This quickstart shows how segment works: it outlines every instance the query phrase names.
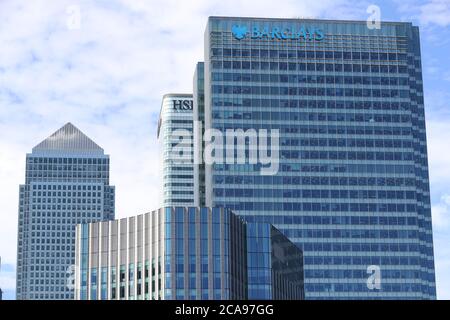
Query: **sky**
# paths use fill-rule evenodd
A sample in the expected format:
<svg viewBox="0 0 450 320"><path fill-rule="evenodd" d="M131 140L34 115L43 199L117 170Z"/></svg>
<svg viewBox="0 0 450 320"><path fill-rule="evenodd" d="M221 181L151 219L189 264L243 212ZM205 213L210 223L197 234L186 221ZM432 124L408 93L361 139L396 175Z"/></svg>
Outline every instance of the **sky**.
<svg viewBox="0 0 450 320"><path fill-rule="evenodd" d="M229 0L99 0L95 1L59 0L0 0L0 254L2 261L0 285L7 300L15 297L15 276L19 185L25 181L25 156L32 148L66 123L70 121L103 148L111 157L111 184L116 186L116 218L140 214L158 208L158 150L156 132L162 95L171 92L192 92L194 68L197 62L203 60L203 37L208 15L292 18L355 19L364 21L371 15L366 11L371 4L379 7L382 21L408 21L420 27L427 129L438 299L450 299L450 129L450 12L450 0L395 0L387 1L335 0L261 0L257 1Z"/></svg>

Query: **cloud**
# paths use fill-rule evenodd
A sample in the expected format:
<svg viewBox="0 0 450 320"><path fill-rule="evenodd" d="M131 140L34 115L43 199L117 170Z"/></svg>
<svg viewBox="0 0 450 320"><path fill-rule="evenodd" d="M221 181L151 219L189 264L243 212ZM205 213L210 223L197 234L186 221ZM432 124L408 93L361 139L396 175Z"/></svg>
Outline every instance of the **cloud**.
<svg viewBox="0 0 450 320"><path fill-rule="evenodd" d="M448 244L450 243L450 238L449 234L448 229L435 229L434 232L435 261L436 279L437 293L438 299L443 300L450 300L450 272L449 274L450 266L450 248Z"/></svg>
<svg viewBox="0 0 450 320"><path fill-rule="evenodd" d="M420 7L420 12L419 17L423 24L427 25L428 24L435 24L442 27L446 27L450 25L450 1L446 0L432 0L427 3L421 6Z"/></svg>
<svg viewBox="0 0 450 320"><path fill-rule="evenodd" d="M450 195L446 194L442 196L441 197L440 202L432 206L432 210L433 228L438 229L442 229L450 227Z"/></svg>
<svg viewBox="0 0 450 320"><path fill-rule="evenodd" d="M426 96L427 137L427 141L429 162L429 167L431 191L435 195L439 196L434 198L438 202L440 196L448 191L450 178L450 168L448 164L450 163L450 151L448 147L448 143L450 140L450 131L448 130L448 126L450 119L450 107L448 103L448 95L440 92L435 92Z"/></svg>
<svg viewBox="0 0 450 320"><path fill-rule="evenodd" d="M402 21L412 21L420 27L421 37L425 41L435 45L440 48L450 45L450 38L447 37L449 31L448 28L450 24L450 0L411 0L407 1L401 0L393 0L400 15ZM435 51L438 56L441 51ZM446 59L445 55L443 58Z"/></svg>
<svg viewBox="0 0 450 320"><path fill-rule="evenodd" d="M15 295L15 266L11 264L5 264L1 266L0 273L0 288L2 289L3 293L3 299L7 300L9 299L13 299Z"/></svg>

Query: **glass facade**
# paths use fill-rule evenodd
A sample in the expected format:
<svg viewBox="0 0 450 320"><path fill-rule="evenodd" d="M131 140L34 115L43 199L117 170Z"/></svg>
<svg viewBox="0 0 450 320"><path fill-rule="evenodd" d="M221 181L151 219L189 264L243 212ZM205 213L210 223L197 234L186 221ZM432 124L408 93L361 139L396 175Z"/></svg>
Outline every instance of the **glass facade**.
<svg viewBox="0 0 450 320"><path fill-rule="evenodd" d="M203 137L205 125L204 121L205 117L204 102L204 62L198 62L195 69L193 87L193 119L197 122L197 126L201 126L201 132L195 132L194 134L199 134ZM194 135L194 143L197 142L202 144L201 148L197 147L194 147L194 164L195 162L194 171L194 199L200 207L205 205L205 164L200 160L202 156L200 150L204 150L204 144L203 139L196 139Z"/></svg>
<svg viewBox="0 0 450 320"><path fill-rule="evenodd" d="M305 259L305 293L307 299L435 299L436 295L422 78L419 29L409 23L382 23L379 30L369 30L365 22L312 20L267 19L210 17L205 35L204 94L205 126L223 131L230 129L277 129L280 133L280 169L273 177L260 175L260 165L216 164L205 168L205 205L230 208L250 222L267 222L273 224L291 240L301 246ZM369 289L367 268L374 265L381 269L381 289Z"/></svg>
<svg viewBox="0 0 450 320"><path fill-rule="evenodd" d="M247 223L227 209L221 208L191 207L167 207L156 211L142 215L119 220L81 225L77 226L76 257L79 266L76 273L76 299L83 300L218 300L241 299L303 299L303 258L301 250L268 223ZM288 276L293 273L297 278ZM120 289L117 294L117 282ZM100 278L98 270L102 270Z"/></svg>
<svg viewBox="0 0 450 320"><path fill-rule="evenodd" d="M247 223L247 263L248 285L248 299L255 300L275 299L276 300L304 300L304 291L303 256L301 251L296 245L291 242L278 230L274 226L267 223Z"/></svg>
<svg viewBox="0 0 450 320"><path fill-rule="evenodd" d="M75 226L79 223L86 223L114 218L114 187L109 185L109 156L104 154L103 150L74 126L70 122L34 148L31 154L26 155L26 183L20 186L17 267L17 299L46 300L74 299L73 289L68 284L68 280L73 274L75 243ZM83 260L82 282L87 282L86 261ZM83 250L87 250L87 244L83 243ZM83 297L88 294L83 292Z"/></svg>
<svg viewBox="0 0 450 320"><path fill-rule="evenodd" d="M160 161L162 173L162 206L194 206L194 165L192 164L193 148L192 132L193 128L193 105L192 94L167 94L163 96L157 133L159 144Z"/></svg>

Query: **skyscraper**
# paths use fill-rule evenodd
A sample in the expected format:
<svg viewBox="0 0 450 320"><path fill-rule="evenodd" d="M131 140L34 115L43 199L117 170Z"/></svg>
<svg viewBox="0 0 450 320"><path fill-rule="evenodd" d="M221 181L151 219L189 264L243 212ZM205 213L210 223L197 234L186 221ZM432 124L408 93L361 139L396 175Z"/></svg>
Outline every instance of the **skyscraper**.
<svg viewBox="0 0 450 320"><path fill-rule="evenodd" d="M217 164L205 167L205 202L207 206L225 206L250 221L265 221L273 224L288 237L302 247L305 259L305 294L308 299L436 299L432 231L419 31L412 23L382 22L381 29L369 29L365 21L344 21L210 17L205 35L204 92L205 127L225 131L229 129L257 129L279 130L280 165L276 175L261 175L261 165Z"/></svg>
<svg viewBox="0 0 450 320"><path fill-rule="evenodd" d="M193 101L192 94L165 94L162 100L160 115L157 134L160 148L160 163L162 171L162 206L191 206L195 205L194 200L194 165L192 161L193 153L193 141L192 137L193 127Z"/></svg>
<svg viewBox="0 0 450 320"><path fill-rule="evenodd" d="M73 299L74 293L71 287L74 275L75 251L75 224L114 219L115 188L109 185L109 158L100 147L69 122L56 132L33 148L32 153L26 155L25 184L20 186L18 229L17 268L17 299Z"/></svg>

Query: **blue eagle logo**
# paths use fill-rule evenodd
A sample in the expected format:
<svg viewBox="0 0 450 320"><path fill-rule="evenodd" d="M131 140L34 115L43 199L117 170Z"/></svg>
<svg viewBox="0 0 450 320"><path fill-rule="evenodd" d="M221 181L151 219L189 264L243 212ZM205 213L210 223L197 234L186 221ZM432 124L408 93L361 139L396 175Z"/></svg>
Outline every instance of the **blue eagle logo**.
<svg viewBox="0 0 450 320"><path fill-rule="evenodd" d="M247 27L245 26L234 25L232 28L232 32L235 38L239 40L244 39L246 36L248 32Z"/></svg>

